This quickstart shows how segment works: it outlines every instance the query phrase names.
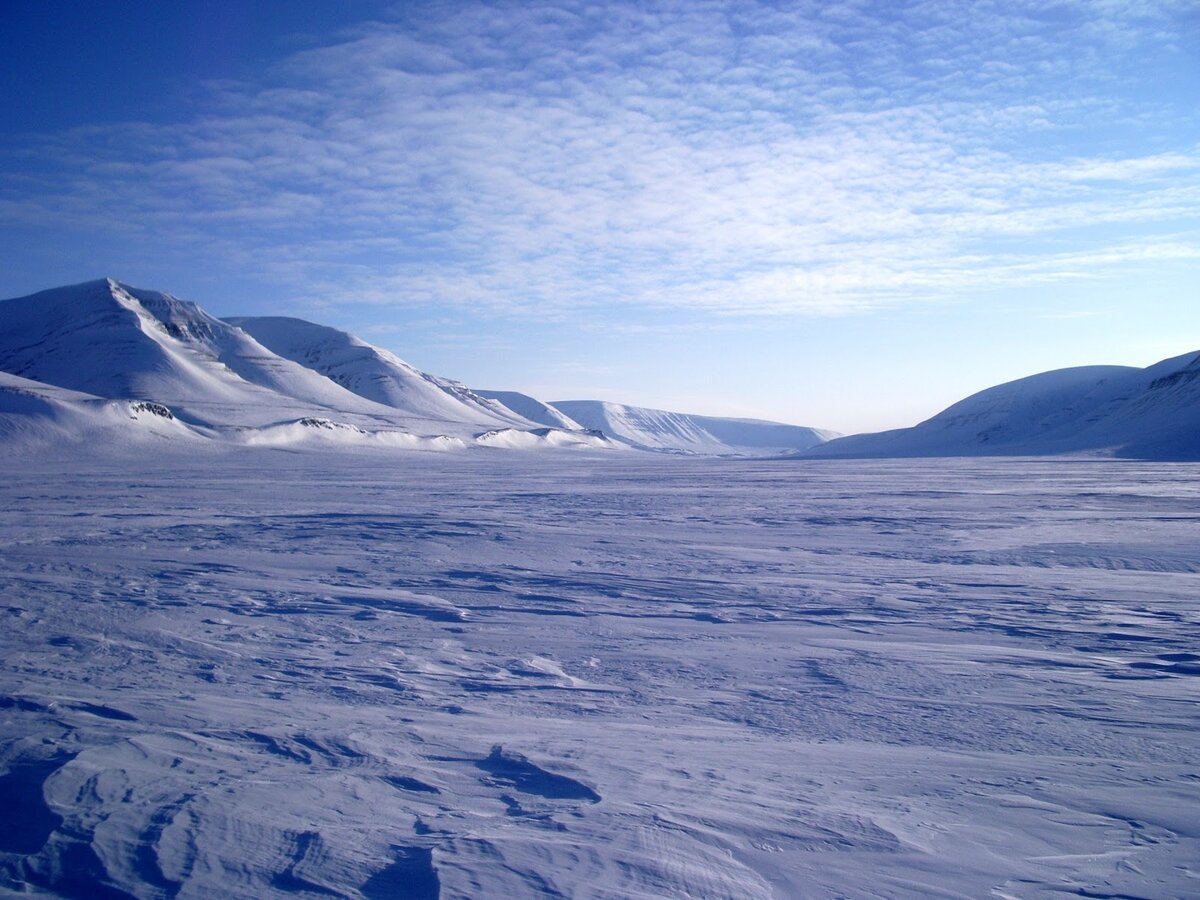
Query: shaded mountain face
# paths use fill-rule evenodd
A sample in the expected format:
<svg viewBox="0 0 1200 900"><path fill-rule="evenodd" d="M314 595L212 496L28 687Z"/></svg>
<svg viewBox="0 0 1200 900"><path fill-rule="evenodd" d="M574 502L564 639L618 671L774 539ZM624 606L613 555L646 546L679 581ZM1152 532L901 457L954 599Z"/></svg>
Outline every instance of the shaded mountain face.
<svg viewBox="0 0 1200 900"><path fill-rule="evenodd" d="M587 428L600 431L613 439L636 449L714 455L773 455L813 447L833 437L834 433L817 429L758 420L711 417L637 407L601 401L577 400L573 401L554 401L551 406Z"/></svg>
<svg viewBox="0 0 1200 900"><path fill-rule="evenodd" d="M1145 459L1200 459L1200 352L1165 360L1145 369L1109 366L1080 367L1043 373L986 389L961 401L912 428L845 437L808 451L805 456L834 457L910 457L1024 455L1099 453Z"/></svg>
<svg viewBox="0 0 1200 900"><path fill-rule="evenodd" d="M225 320L249 334L275 354L320 373L358 396L416 417L476 423L484 427L529 427L533 423L503 405L478 394L458 383L422 372L388 351L370 344L348 333L295 318L283 317L237 317Z"/></svg>

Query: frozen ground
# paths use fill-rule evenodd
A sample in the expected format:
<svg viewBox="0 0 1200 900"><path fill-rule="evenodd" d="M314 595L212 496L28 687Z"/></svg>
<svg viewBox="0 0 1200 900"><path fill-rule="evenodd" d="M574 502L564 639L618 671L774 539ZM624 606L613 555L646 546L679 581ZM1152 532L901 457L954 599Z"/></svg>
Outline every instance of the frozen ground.
<svg viewBox="0 0 1200 900"><path fill-rule="evenodd" d="M365 457L244 450L135 464L6 462L0 497L0 889L85 897L769 897L990 896L1179 897L1200 895L1200 470L1197 466L1089 461L763 462L486 452Z"/></svg>

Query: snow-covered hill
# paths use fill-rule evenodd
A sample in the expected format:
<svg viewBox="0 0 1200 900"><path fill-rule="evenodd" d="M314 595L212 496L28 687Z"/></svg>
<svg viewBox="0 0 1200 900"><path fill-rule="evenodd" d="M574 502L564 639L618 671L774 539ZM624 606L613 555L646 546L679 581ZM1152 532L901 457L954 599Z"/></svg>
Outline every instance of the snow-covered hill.
<svg viewBox="0 0 1200 900"><path fill-rule="evenodd" d="M553 401L552 407L584 427L600 431L615 440L637 449L711 455L775 455L791 450L808 449L834 437L835 433L812 428L758 420L701 416L625 405L601 401Z"/></svg>
<svg viewBox="0 0 1200 900"><path fill-rule="evenodd" d="M30 417L21 427L36 430L38 417L60 421L48 434L69 420L85 432L84 421L104 401L133 401L166 406L189 433L246 444L442 449L467 446L611 448L619 445L650 450L719 455L764 455L809 447L831 436L826 432L775 423L696 416L584 401L553 406L515 391L473 391L456 382L422 372L390 352L342 331L299 319L280 317L234 317L224 320L170 294L136 288L108 278L0 302L0 371L52 388L83 392L89 399L72 398L53 407L28 403L7 415Z"/></svg>
<svg viewBox="0 0 1200 900"><path fill-rule="evenodd" d="M912 457L1094 453L1149 459L1200 459L1200 353L1189 353L1142 369L1113 366L1080 367L1042 373L987 389L962 400L913 428L845 437L805 452L803 456L838 457Z"/></svg>
<svg viewBox="0 0 1200 900"><path fill-rule="evenodd" d="M137 445L169 438L200 438L194 429L178 420L167 407L152 402L137 400L110 400L84 393L47 385L0 371L0 439L12 452L34 452L41 448L69 443L94 448L98 443L112 446Z"/></svg>
<svg viewBox="0 0 1200 900"><path fill-rule="evenodd" d="M108 278L0 302L0 370L50 384L103 397L146 400L165 404L186 421L213 426L257 426L282 419L303 417L316 409L368 417L386 415L390 410L344 389L322 375L272 353L244 331L215 318L196 305L164 293L140 290Z"/></svg>
<svg viewBox="0 0 1200 900"><path fill-rule="evenodd" d="M475 393L485 398L498 402L526 419L547 427L574 430L580 430L584 427L550 405L529 395L513 391L506 391L475 389Z"/></svg>
<svg viewBox="0 0 1200 900"><path fill-rule="evenodd" d="M455 382L422 372L385 349L374 346L348 333L295 318L283 317L236 317L225 320L246 332L275 354L318 372L355 394L413 417L441 421L467 422L490 428L515 426L528 428L535 423Z"/></svg>

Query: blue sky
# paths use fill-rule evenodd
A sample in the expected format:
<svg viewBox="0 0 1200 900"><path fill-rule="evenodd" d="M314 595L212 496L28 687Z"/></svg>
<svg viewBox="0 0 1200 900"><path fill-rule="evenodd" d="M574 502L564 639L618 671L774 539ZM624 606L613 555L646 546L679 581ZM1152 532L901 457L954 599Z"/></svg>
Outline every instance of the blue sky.
<svg viewBox="0 0 1200 900"><path fill-rule="evenodd" d="M1190 0L1070 0L1066 2L526 3L0 3L0 297L107 275L195 300L216 314L291 314L348 329L427 369L481 387L523 390L546 399L598 398L704 413L761 417L850 431L908 425L987 385L1056 367L1101 363L1142 364L1200 348L1200 6Z"/></svg>

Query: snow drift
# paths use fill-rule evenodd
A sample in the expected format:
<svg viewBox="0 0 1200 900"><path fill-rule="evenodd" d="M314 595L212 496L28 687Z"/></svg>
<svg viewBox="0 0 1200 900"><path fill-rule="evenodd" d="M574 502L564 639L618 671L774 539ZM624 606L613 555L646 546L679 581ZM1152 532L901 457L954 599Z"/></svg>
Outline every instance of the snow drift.
<svg viewBox="0 0 1200 900"><path fill-rule="evenodd" d="M0 371L0 437L13 452L31 452L50 445L75 444L118 446L172 438L192 439L202 437L197 431L179 420L167 407L150 401L128 400L110 400L84 393L56 387Z"/></svg>

